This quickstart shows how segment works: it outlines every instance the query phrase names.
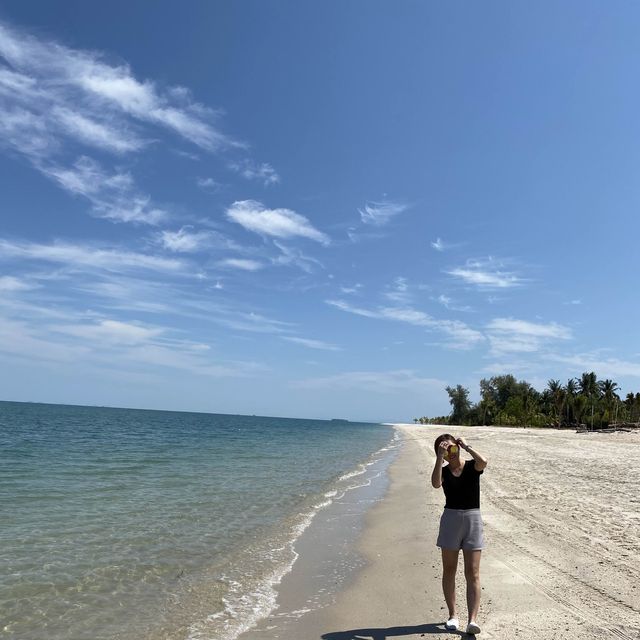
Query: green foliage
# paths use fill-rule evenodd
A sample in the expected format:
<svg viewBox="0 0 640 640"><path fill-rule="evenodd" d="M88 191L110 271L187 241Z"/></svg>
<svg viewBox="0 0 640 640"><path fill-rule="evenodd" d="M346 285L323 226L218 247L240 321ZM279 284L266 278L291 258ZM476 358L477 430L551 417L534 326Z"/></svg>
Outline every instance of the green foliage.
<svg viewBox="0 0 640 640"><path fill-rule="evenodd" d="M585 372L578 378L570 378L565 385L555 379L549 380L545 389L541 393L525 380L517 381L513 375L507 374L480 380L480 400L474 404L469 400L469 390L459 384L454 387L446 387L452 409L450 416L442 416L434 418L425 417L413 419L422 424L470 424L541 427L545 426L602 428L612 423L630 422L634 423L640 421L640 393L628 393L623 402L619 396L620 386L611 379L599 380L594 372Z"/></svg>

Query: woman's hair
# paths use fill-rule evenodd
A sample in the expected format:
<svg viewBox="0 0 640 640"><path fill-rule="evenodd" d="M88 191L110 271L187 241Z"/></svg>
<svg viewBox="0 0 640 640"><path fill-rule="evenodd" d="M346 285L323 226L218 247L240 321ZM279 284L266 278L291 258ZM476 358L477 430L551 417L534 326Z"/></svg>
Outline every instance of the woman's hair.
<svg viewBox="0 0 640 640"><path fill-rule="evenodd" d="M438 448L441 442L445 440L450 440L454 442L456 441L456 439L453 435L445 433L437 437L434 444L434 448L437 456L438 450Z"/></svg>

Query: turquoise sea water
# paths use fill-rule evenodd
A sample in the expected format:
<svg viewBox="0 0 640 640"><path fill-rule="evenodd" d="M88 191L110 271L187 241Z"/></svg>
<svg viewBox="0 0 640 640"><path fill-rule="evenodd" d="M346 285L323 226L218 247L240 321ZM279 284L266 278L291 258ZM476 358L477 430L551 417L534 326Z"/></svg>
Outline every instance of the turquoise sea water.
<svg viewBox="0 0 640 640"><path fill-rule="evenodd" d="M181 638L231 639L273 606L275 585L296 558L293 544L316 512L351 485L391 443L394 432L383 425L256 417L0 402L0 638L35 640Z"/></svg>

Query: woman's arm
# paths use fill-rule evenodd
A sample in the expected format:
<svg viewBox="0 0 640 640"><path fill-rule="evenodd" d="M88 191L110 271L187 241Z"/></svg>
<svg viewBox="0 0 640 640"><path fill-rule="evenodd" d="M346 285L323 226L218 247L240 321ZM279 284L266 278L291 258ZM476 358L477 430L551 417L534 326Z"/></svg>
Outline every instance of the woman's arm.
<svg viewBox="0 0 640 640"><path fill-rule="evenodd" d="M447 450L448 446L448 442L441 442L439 446L434 467L431 478L432 486L437 489L441 487L442 483L442 469L444 456Z"/></svg>
<svg viewBox="0 0 640 640"><path fill-rule="evenodd" d="M457 442L461 448L469 453L473 457L474 461L474 466L477 472L483 471L486 467L488 462L487 459L478 452L471 446L467 444L463 438L458 438Z"/></svg>

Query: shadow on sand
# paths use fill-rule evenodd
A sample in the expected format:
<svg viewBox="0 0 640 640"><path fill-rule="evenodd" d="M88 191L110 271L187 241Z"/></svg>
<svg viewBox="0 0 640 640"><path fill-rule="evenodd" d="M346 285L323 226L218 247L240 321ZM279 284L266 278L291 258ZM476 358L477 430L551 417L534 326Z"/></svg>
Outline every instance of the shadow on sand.
<svg viewBox="0 0 640 640"><path fill-rule="evenodd" d="M331 632L321 635L322 640L386 640L390 638L405 636L433 634L441 634L458 635L464 637L472 637L461 631L450 631L445 628L443 623L428 623L423 625L411 626L401 626L382 628L364 628L341 631Z"/></svg>

